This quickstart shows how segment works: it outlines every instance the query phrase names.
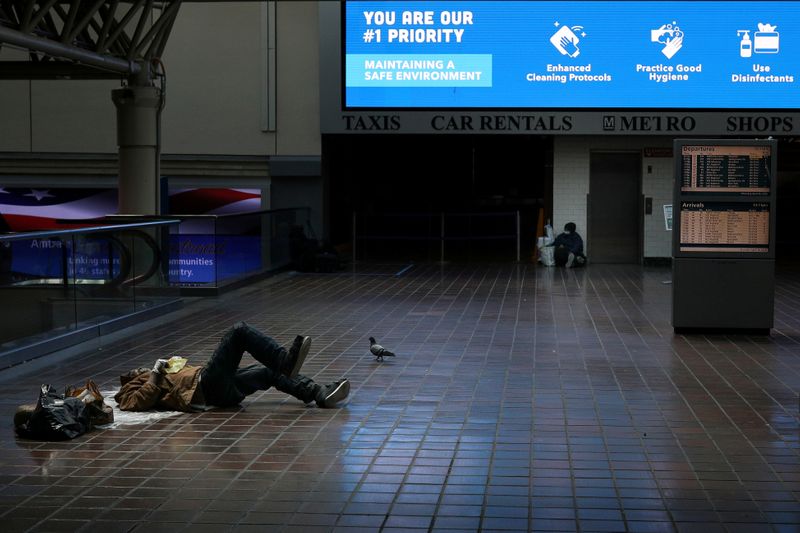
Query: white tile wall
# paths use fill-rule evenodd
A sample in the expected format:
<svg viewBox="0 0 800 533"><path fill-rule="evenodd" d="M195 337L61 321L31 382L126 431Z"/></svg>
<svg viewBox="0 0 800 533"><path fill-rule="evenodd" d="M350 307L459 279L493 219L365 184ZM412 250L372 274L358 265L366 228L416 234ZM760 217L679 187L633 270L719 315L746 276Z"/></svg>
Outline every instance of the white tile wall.
<svg viewBox="0 0 800 533"><path fill-rule="evenodd" d="M579 232L584 236L587 256L591 254L591 243L586 239L587 215L586 197L589 190L589 163L591 150L638 150L648 147L672 147L672 139L660 137L612 137L576 136L572 137L556 137L554 143L553 188L553 226L556 234L562 229L564 224L571 221L576 223ZM644 258L666 258L671 256L671 232L665 229L663 205L672 203L672 157L647 158L642 157L642 195L653 198L653 214L644 216Z"/></svg>

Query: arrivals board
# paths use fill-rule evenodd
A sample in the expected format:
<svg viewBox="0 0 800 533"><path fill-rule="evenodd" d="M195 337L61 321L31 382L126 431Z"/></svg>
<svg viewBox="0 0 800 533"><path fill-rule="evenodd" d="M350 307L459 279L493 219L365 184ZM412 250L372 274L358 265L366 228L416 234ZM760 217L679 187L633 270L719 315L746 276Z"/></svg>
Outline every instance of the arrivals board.
<svg viewBox="0 0 800 533"><path fill-rule="evenodd" d="M769 212L770 204L766 202L745 202L683 201L680 207L681 219L680 228L680 252L714 252L765 253L769 251Z"/></svg>
<svg viewBox="0 0 800 533"><path fill-rule="evenodd" d="M506 108L587 109L800 109L800 1L560 1L512 0L464 1L371 1L349 0L343 3L343 105L345 109Z"/></svg>

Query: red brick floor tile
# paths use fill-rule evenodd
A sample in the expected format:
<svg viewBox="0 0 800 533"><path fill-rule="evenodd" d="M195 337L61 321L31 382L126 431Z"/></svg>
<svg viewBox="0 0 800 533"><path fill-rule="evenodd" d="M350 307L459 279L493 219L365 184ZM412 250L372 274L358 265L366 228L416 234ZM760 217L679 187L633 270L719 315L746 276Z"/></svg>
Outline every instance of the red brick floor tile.
<svg viewBox="0 0 800 533"><path fill-rule="evenodd" d="M642 533L795 532L800 528L800 450L797 396L800 391L800 271L777 269L774 328L768 336L741 333L675 334L670 325L671 288L669 268L595 264L581 270L549 269L528 264L419 265L396 277L397 265L365 265L342 275L282 274L206 302L188 303L183 310L134 329L52 366L46 357L0 372L4 392L0 412L8 421L16 405L29 402L41 383L76 384L90 376L106 391L118 387L118 374L176 351L199 363L208 358L227 327L243 319L287 345L299 332L312 336L312 349L301 372L323 383L348 375L352 384L350 399L338 410L307 406L273 389L250 396L237 408L179 415L154 422L95 431L71 441L46 443L21 440L9 432L0 435L0 524L2 531L136 532L291 532L626 531ZM397 357L379 364L367 351L370 334L397 352Z"/></svg>

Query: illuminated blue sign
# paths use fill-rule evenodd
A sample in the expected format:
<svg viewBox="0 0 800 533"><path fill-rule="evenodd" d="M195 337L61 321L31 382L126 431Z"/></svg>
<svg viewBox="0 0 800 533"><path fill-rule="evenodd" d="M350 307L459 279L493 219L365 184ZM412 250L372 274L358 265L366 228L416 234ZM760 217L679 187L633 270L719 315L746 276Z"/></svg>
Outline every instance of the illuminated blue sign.
<svg viewBox="0 0 800 533"><path fill-rule="evenodd" d="M347 1L344 8L345 108L525 108L570 109L636 108L651 109L800 109L800 1L463 1L352 1Z"/></svg>

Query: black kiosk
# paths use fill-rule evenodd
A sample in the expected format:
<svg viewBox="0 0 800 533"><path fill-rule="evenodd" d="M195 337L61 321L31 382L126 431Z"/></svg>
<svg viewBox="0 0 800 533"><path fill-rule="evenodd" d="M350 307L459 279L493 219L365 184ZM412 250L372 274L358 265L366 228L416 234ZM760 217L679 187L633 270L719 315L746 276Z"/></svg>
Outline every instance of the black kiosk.
<svg viewBox="0 0 800 533"><path fill-rule="evenodd" d="M673 295L672 324L676 333L703 330L745 330L768 335L774 319L774 276L776 140L739 140L679 139L674 141Z"/></svg>

